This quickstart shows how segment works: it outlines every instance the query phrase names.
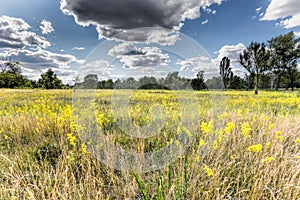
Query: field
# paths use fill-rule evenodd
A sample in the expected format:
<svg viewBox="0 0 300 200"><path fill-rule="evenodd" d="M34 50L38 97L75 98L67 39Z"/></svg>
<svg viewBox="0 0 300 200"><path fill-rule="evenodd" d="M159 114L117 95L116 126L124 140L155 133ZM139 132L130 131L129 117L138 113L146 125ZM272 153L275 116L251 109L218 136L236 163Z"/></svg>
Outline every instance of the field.
<svg viewBox="0 0 300 200"><path fill-rule="evenodd" d="M219 92L198 91L191 96L183 92L163 91L135 91L128 101L116 108L120 99L128 95L128 91L99 90L93 93L68 90L43 91L35 90L0 90L0 199L209 199L300 199L300 92L273 92L261 91L256 97L252 91L237 91ZM140 158L128 157L132 162L120 164L117 157L124 156L115 152L105 152L101 149L105 137L106 142L140 154L156 152L168 146L174 147L161 154L156 154L159 158L137 164Z"/></svg>

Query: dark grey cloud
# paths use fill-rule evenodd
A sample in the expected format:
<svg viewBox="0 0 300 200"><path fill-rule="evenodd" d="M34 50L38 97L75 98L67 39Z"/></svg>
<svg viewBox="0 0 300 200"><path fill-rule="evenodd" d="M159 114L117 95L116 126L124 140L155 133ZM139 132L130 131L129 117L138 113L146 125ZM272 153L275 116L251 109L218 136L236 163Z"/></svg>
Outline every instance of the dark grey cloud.
<svg viewBox="0 0 300 200"><path fill-rule="evenodd" d="M215 3L221 4L222 0L120 0L61 0L61 10L66 14L73 15L77 23L83 26L96 25L100 38L104 37L110 39L119 39L127 41L148 41L149 31L144 30L143 28L150 27L157 30L169 29L169 32L180 29L181 23L187 19L197 19L200 15L200 7L207 7ZM139 29L142 28L142 31L136 30L133 33L127 32L134 29ZM156 38L156 42L163 42ZM168 39L175 39L172 37Z"/></svg>

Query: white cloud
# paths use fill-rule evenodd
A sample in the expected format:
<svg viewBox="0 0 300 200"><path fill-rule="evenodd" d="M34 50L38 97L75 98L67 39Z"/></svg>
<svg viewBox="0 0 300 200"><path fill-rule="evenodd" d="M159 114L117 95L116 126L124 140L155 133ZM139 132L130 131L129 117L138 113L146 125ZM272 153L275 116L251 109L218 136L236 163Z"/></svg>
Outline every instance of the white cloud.
<svg viewBox="0 0 300 200"><path fill-rule="evenodd" d="M260 13L260 12L262 8L263 7L259 7L254 10L258 13Z"/></svg>
<svg viewBox="0 0 300 200"><path fill-rule="evenodd" d="M217 53L218 55L213 61L217 67L219 64L223 57L227 57L231 60L231 64L232 70L236 75L242 76L244 75L246 71L242 68L238 62L239 55L243 52L244 49L246 49L245 45L241 43L239 43L235 45L225 45L222 47L220 49Z"/></svg>
<svg viewBox="0 0 300 200"><path fill-rule="evenodd" d="M211 65L212 63L210 58L202 56L198 56L200 57L195 57L189 58L185 60L181 60L176 63L177 64L181 66L180 71L186 71L191 70L195 72L196 70L196 72L204 70L204 71L211 67L213 65Z"/></svg>
<svg viewBox="0 0 300 200"><path fill-rule="evenodd" d="M0 54L7 55L13 59L11 60L16 60L18 61L26 67L31 69L38 70L48 68L70 68L70 64L73 63L83 63L83 61L82 60L78 60L75 56L68 54L61 54L52 52L39 48L32 48L30 49L21 49L17 50L13 49L0 49Z"/></svg>
<svg viewBox="0 0 300 200"><path fill-rule="evenodd" d="M217 53L218 55L216 59L214 59L215 62L219 62L223 59L222 58L226 56L234 62L236 62L238 59L239 54L242 53L245 48L246 48L244 44L240 43L239 43L235 45L225 45L220 48Z"/></svg>
<svg viewBox="0 0 300 200"><path fill-rule="evenodd" d="M213 10L209 8L206 8L203 10L209 14L214 14L212 15L216 14L216 10Z"/></svg>
<svg viewBox="0 0 300 200"><path fill-rule="evenodd" d="M153 47L145 47L140 49L139 50L138 48L136 52L130 53L127 55L122 55L118 56L118 57L123 64L124 69L125 68L139 68L148 67L165 66L169 64L170 63L170 59L168 54L164 54L159 48Z"/></svg>
<svg viewBox="0 0 300 200"><path fill-rule="evenodd" d="M294 34L296 37L300 37L300 32L294 32Z"/></svg>
<svg viewBox="0 0 300 200"><path fill-rule="evenodd" d="M283 26L285 28L291 28L300 26L300 17L299 0L283 0L285 1L279 0L271 0L269 5L265 13L261 19L262 20L271 21L280 19L279 25Z"/></svg>
<svg viewBox="0 0 300 200"><path fill-rule="evenodd" d="M46 48L50 46L52 44L46 40L42 37L37 35L36 33L29 31L31 27L30 26L30 25L20 18L16 18L7 16L0 16L0 48L23 48L27 46L33 46L37 47Z"/></svg>
<svg viewBox="0 0 300 200"><path fill-rule="evenodd" d="M84 63L82 67L80 68L80 72L78 77L81 82L85 76L89 74L93 74L98 76L99 79L106 79L110 78L112 71L114 70L108 61L104 60L100 59L102 60L96 60L89 62Z"/></svg>
<svg viewBox="0 0 300 200"><path fill-rule="evenodd" d="M19 61L23 65L22 70L22 74L28 78L36 80L40 78L40 74L45 72L48 68L52 68L62 80L66 83L70 83L74 78L75 71L69 69L72 64L80 64L84 62L83 60L79 60L74 56L69 54L57 53L52 52L45 49L52 44L43 37L38 35L30 30L31 26L22 19L6 16L0 16L0 58L9 58L12 60ZM52 32L51 23L45 20L43 20L40 27L44 35Z"/></svg>
<svg viewBox="0 0 300 200"><path fill-rule="evenodd" d="M225 45L219 49L216 53L217 53L217 57L214 59L209 59L211 58L201 56L197 57L193 57L185 60L179 61L175 64L177 64L181 66L181 71L186 71L190 70L196 73L200 71L204 71L205 73L205 77L206 79L214 77L219 76L219 64L223 57L228 57L231 61L231 66L234 73L238 75L243 76L245 71L241 68L241 66L237 63L239 54L246 48L243 43L240 43L236 45Z"/></svg>
<svg viewBox="0 0 300 200"><path fill-rule="evenodd" d="M134 45L130 43L125 42L123 43L122 43L118 45L116 45L116 46L109 50L108 55L112 56L116 56L125 55L131 52L137 51L137 49Z"/></svg>
<svg viewBox="0 0 300 200"><path fill-rule="evenodd" d="M208 19L204 21L200 24L204 25L208 23L210 21Z"/></svg>
<svg viewBox="0 0 300 200"><path fill-rule="evenodd" d="M150 27L156 31L159 30L168 29L172 32L179 27L181 23L188 19L195 19L200 17L200 7L206 8L214 4L221 4L223 0L155 0L157 1L149 0L121 0L123 1L115 0L61 0L61 9L65 14L74 16L76 22L80 25L84 26L95 25L100 38L115 39L127 41L144 41L142 42L148 41L149 31L138 31L140 30L131 31L135 29ZM155 39L156 42L163 42L159 39ZM169 39L172 40L177 36L174 36ZM164 38L163 34L159 37Z"/></svg>
<svg viewBox="0 0 300 200"><path fill-rule="evenodd" d="M73 50L82 51L86 49L83 47L75 47L71 49Z"/></svg>
<svg viewBox="0 0 300 200"><path fill-rule="evenodd" d="M155 47L148 47L138 48L133 45L134 44L128 43L123 43L119 45L117 45L111 49L108 53L108 55L117 57L123 64L123 67L128 69L131 68L138 68L142 67L143 68L147 67L164 66L168 65L170 63L170 59L168 54L164 54L159 48Z"/></svg>
<svg viewBox="0 0 300 200"><path fill-rule="evenodd" d="M54 32L54 27L53 29L52 24L51 22L44 19L45 20L42 20L40 27L41 31L42 29L42 34L48 34Z"/></svg>

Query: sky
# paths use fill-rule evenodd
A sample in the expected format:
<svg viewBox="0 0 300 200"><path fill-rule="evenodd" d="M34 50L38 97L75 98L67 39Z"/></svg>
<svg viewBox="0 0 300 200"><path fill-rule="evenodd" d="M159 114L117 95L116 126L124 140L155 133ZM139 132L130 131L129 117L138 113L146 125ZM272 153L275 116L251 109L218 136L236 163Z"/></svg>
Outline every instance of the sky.
<svg viewBox="0 0 300 200"><path fill-rule="evenodd" d="M293 31L295 35L300 37L300 8L299 0L158 0L47 0L1 0L0 13L0 58L5 61L9 58L22 64L22 74L28 78L37 80L41 74L50 68L66 83L73 83L77 76L92 73L97 74L100 79L115 79L130 76L138 78L144 75L163 76L172 71L179 71L184 76L194 76L198 71L204 70L209 77L217 75L219 62L225 55L231 59L234 73L242 76L245 72L236 61L239 54L249 45L251 41L266 42L273 37Z"/></svg>

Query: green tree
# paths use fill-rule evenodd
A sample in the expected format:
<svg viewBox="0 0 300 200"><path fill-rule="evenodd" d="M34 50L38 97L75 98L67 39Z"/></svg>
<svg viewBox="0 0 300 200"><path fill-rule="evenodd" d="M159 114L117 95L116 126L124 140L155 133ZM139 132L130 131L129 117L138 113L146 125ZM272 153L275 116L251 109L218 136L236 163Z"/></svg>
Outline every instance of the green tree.
<svg viewBox="0 0 300 200"><path fill-rule="evenodd" d="M98 84L98 76L95 74L89 74L84 77L84 81L83 83L84 89L96 89Z"/></svg>
<svg viewBox="0 0 300 200"><path fill-rule="evenodd" d="M275 88L278 89L281 79L283 75L286 75L289 81L289 87L291 87L292 91L294 90L296 78L297 71L297 63L300 57L300 48L299 41L300 43L300 38L296 38L293 32L289 32L289 33L275 37L268 41L270 49L271 49L271 59L273 67L273 72L276 77L276 81Z"/></svg>
<svg viewBox="0 0 300 200"><path fill-rule="evenodd" d="M220 61L220 65L219 66L221 78L224 85L224 88L227 89L229 87L233 77L232 67L231 69L230 65L230 59L227 57L222 57L224 58Z"/></svg>
<svg viewBox="0 0 300 200"><path fill-rule="evenodd" d="M205 82L208 88L211 89L224 89L224 85L222 83L222 78L220 77L211 77L213 78L209 79Z"/></svg>
<svg viewBox="0 0 300 200"><path fill-rule="evenodd" d="M204 71L200 71L197 73L197 77L194 79L192 79L191 84L191 85L194 90L200 90L207 89L207 87L204 80L204 74L205 72Z"/></svg>
<svg viewBox="0 0 300 200"><path fill-rule="evenodd" d="M267 49L264 43L253 42L240 54L239 58L239 62L249 73L251 78L252 74L256 80L254 80L255 94L258 94L258 92L260 77L263 73L270 69L269 64L270 53Z"/></svg>
<svg viewBox="0 0 300 200"><path fill-rule="evenodd" d="M39 86L40 86L46 89L61 89L63 86L62 81L56 77L58 76L51 70L53 69L48 69L46 73L41 74L41 78L38 81Z"/></svg>
<svg viewBox="0 0 300 200"><path fill-rule="evenodd" d="M230 89L247 89L247 82L242 78L236 75L234 75L231 82L230 87Z"/></svg>

